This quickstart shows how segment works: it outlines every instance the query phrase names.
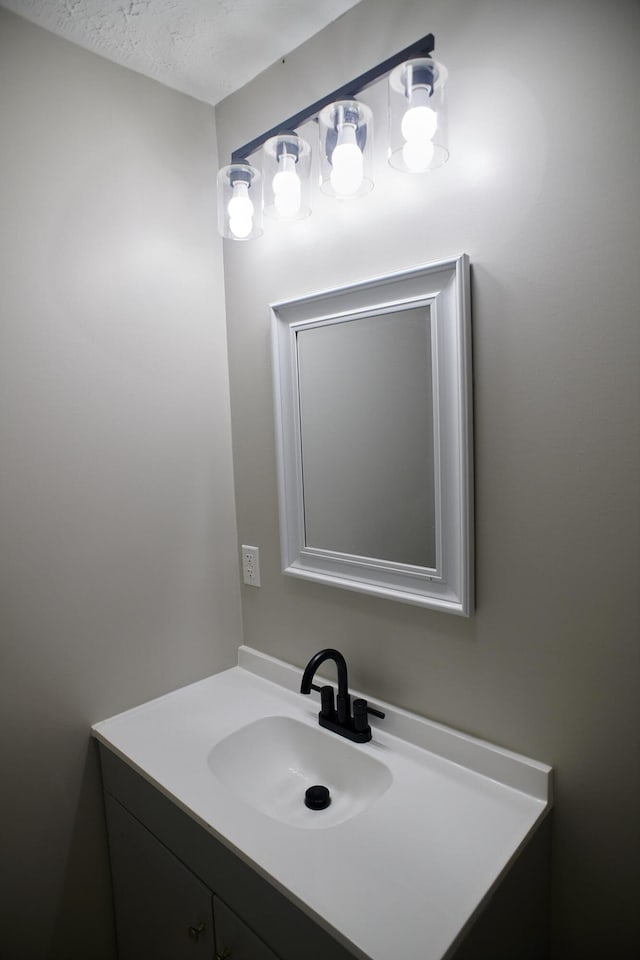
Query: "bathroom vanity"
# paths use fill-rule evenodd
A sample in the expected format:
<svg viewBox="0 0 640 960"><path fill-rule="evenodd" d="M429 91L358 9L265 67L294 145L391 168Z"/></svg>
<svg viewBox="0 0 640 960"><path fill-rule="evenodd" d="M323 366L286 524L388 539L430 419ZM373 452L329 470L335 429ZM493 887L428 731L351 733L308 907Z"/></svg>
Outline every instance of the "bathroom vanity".
<svg viewBox="0 0 640 960"><path fill-rule="evenodd" d="M112 869L119 958L228 958L234 960L435 960L541 959L547 955L548 815L551 805L551 770L547 766L470 737L387 704L373 703L386 717L371 719L373 735L369 743L351 743L318 725L318 697L299 694L301 670L242 646L238 666L97 724L92 731L99 744ZM330 788L331 804L320 811L304 804L305 788L320 783Z"/></svg>

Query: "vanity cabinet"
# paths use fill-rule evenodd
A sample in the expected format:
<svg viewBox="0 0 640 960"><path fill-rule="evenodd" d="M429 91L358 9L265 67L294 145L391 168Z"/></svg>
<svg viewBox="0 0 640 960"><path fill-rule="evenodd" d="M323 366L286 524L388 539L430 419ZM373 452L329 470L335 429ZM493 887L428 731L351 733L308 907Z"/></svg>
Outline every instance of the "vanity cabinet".
<svg viewBox="0 0 640 960"><path fill-rule="evenodd" d="M361 960L362 954L350 951L209 832L101 743L100 749L120 960L184 960L303 960ZM547 918L548 914L549 820L547 816L515 860L479 916L446 954L446 960L547 960L548 954ZM403 956L400 930L397 957ZM313 864L300 863L300 870L313 869Z"/></svg>

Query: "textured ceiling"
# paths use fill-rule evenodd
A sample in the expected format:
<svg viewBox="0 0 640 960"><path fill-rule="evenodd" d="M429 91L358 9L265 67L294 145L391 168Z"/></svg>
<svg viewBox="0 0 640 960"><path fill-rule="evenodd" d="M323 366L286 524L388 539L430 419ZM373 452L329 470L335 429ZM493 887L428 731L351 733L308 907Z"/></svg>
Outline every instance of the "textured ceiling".
<svg viewBox="0 0 640 960"><path fill-rule="evenodd" d="M214 104L247 82L356 4L360 0L0 0L0 4L48 30L106 58L198 99Z"/></svg>

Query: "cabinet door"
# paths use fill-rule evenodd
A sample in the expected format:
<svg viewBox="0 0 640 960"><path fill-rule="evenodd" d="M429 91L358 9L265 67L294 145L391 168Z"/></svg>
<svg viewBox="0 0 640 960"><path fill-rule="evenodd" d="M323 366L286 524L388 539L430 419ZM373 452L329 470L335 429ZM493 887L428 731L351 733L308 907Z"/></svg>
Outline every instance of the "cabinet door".
<svg viewBox="0 0 640 960"><path fill-rule="evenodd" d="M213 897L215 925L216 960L279 960L276 956L252 930L216 896Z"/></svg>
<svg viewBox="0 0 640 960"><path fill-rule="evenodd" d="M105 796L109 837L119 960L142 960L149 957L155 960L212 960L214 954L212 900L211 891L144 827L110 796Z"/></svg>

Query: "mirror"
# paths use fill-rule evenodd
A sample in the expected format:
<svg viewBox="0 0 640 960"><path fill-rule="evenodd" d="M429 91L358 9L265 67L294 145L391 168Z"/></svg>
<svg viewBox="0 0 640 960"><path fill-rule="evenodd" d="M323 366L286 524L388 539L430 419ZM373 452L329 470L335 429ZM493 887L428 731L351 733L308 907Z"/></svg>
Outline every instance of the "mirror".
<svg viewBox="0 0 640 960"><path fill-rule="evenodd" d="M271 306L278 455L280 525L283 571L287 574L464 615L472 613L472 528L471 357L468 258L461 258Z"/></svg>

